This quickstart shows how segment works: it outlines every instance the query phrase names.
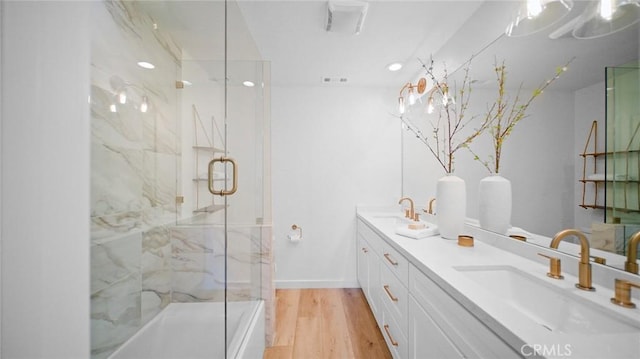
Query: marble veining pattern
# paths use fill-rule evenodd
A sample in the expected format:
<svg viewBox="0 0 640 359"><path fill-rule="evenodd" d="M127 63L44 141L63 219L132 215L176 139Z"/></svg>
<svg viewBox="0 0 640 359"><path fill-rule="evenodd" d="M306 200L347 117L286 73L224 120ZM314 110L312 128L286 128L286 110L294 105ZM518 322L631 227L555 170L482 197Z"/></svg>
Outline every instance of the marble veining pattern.
<svg viewBox="0 0 640 359"><path fill-rule="evenodd" d="M172 257L174 300L193 300L210 301L217 300L225 287L225 266L224 227L188 227L173 227L172 234ZM248 227L246 228L236 228L229 230L229 235L226 259L226 274L228 297L235 300L260 298L260 276L252 276L253 271L260 268L262 254L253 243L261 241L261 227Z"/></svg>
<svg viewBox="0 0 640 359"><path fill-rule="evenodd" d="M168 305L171 301L171 272L170 268L171 250L170 231L167 226L158 226L144 233L142 239L142 254L141 258L142 274L142 295L141 299L142 323L146 323Z"/></svg>
<svg viewBox="0 0 640 359"><path fill-rule="evenodd" d="M170 38L154 28L153 19L139 11L137 3L130 1L103 1L92 3L93 31L92 44L91 123L92 149L91 198L92 281L91 308L92 358L105 358L171 301L171 246L169 224L175 222L176 214L175 198L181 145L179 135L180 122L177 91L174 84L180 69L180 51ZM154 70L141 69L136 63L143 59L157 66ZM126 93L126 103L119 102L119 93ZM147 112L142 111L143 100L148 102Z"/></svg>
<svg viewBox="0 0 640 359"><path fill-rule="evenodd" d="M119 238L100 244L93 244L91 251L91 322L92 356L96 358L106 357L138 329L140 322L140 283L141 279L140 256L140 251L142 236L140 232L123 235Z"/></svg>

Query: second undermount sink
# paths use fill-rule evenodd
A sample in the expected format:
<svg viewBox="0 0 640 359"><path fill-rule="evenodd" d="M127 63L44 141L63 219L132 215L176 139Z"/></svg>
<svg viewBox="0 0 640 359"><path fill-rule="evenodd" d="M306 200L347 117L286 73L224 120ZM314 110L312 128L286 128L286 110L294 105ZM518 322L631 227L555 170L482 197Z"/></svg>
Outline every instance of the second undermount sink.
<svg viewBox="0 0 640 359"><path fill-rule="evenodd" d="M371 216L373 220L379 223L389 224L402 225L411 223L415 222L401 214L375 214ZM428 225L434 225L426 221L421 218L419 221L420 223L424 223Z"/></svg>
<svg viewBox="0 0 640 359"><path fill-rule="evenodd" d="M595 334L640 333L640 324L613 311L609 311L562 288L557 287L521 270L512 266L500 265L490 266L458 266L454 268L496 296L496 301L501 301L522 313L534 322L552 332L570 334Z"/></svg>

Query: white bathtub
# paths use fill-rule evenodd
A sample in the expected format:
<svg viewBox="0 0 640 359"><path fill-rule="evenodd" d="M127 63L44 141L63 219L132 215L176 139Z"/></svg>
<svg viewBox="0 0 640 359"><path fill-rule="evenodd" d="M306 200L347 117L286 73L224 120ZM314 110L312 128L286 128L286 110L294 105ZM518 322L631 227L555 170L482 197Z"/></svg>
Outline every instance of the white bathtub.
<svg viewBox="0 0 640 359"><path fill-rule="evenodd" d="M224 302L209 303L172 303L147 324L109 357L111 359L192 359L203 358L212 359L225 358L224 352L225 344L224 327L225 323L224 310ZM247 301L243 302L228 302L227 307L227 316L228 334L231 338L227 350L227 358L262 358L265 345L264 305L262 301Z"/></svg>

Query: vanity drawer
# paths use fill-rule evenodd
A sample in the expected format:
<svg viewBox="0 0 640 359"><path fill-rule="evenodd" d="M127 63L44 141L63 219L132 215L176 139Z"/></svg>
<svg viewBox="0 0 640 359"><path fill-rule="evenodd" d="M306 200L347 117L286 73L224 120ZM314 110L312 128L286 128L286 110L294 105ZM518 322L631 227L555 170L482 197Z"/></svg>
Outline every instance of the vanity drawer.
<svg viewBox="0 0 640 359"><path fill-rule="evenodd" d="M408 287L408 274L409 264L406 258L403 256L389 244L385 241L382 242L381 260L400 281L405 287Z"/></svg>
<svg viewBox="0 0 640 359"><path fill-rule="evenodd" d="M412 265L410 269L409 284L409 290L417 302L432 319L435 323L465 357L498 358L521 357L518 353L503 341L491 330L433 281Z"/></svg>
<svg viewBox="0 0 640 359"><path fill-rule="evenodd" d="M380 327L383 336L392 354L393 358L400 359L408 358L408 340L393 317L387 308L383 305L382 325Z"/></svg>
<svg viewBox="0 0 640 359"><path fill-rule="evenodd" d="M357 234L367 241L373 250L376 254L381 255L382 246L383 240L378 234L365 223L362 220L358 219L357 224Z"/></svg>
<svg viewBox="0 0 640 359"><path fill-rule="evenodd" d="M385 266L380 266L380 282L378 292L382 300L388 311L398 325L403 335L407 336L407 323L408 303L409 295L407 287L404 286L395 275L391 273L390 269Z"/></svg>

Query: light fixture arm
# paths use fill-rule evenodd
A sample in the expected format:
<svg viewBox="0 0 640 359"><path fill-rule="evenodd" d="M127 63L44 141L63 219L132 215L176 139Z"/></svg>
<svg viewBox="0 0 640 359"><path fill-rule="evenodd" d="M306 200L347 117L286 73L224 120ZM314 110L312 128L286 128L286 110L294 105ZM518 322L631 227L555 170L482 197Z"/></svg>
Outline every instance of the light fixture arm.
<svg viewBox="0 0 640 359"><path fill-rule="evenodd" d="M427 83L425 78L420 78L415 85L410 82L407 83L400 89L398 101L399 112L402 114L405 112L405 102L404 98L403 93L407 88L411 95L416 88L416 92L420 95L425 92ZM410 104L413 104L412 100L410 98Z"/></svg>
<svg viewBox="0 0 640 359"><path fill-rule="evenodd" d="M398 96L402 97L405 89L409 89L409 91L413 91L415 89L418 94L422 94L425 92L427 83L425 78L420 78L416 84L415 85L409 82L404 85L401 89Z"/></svg>

